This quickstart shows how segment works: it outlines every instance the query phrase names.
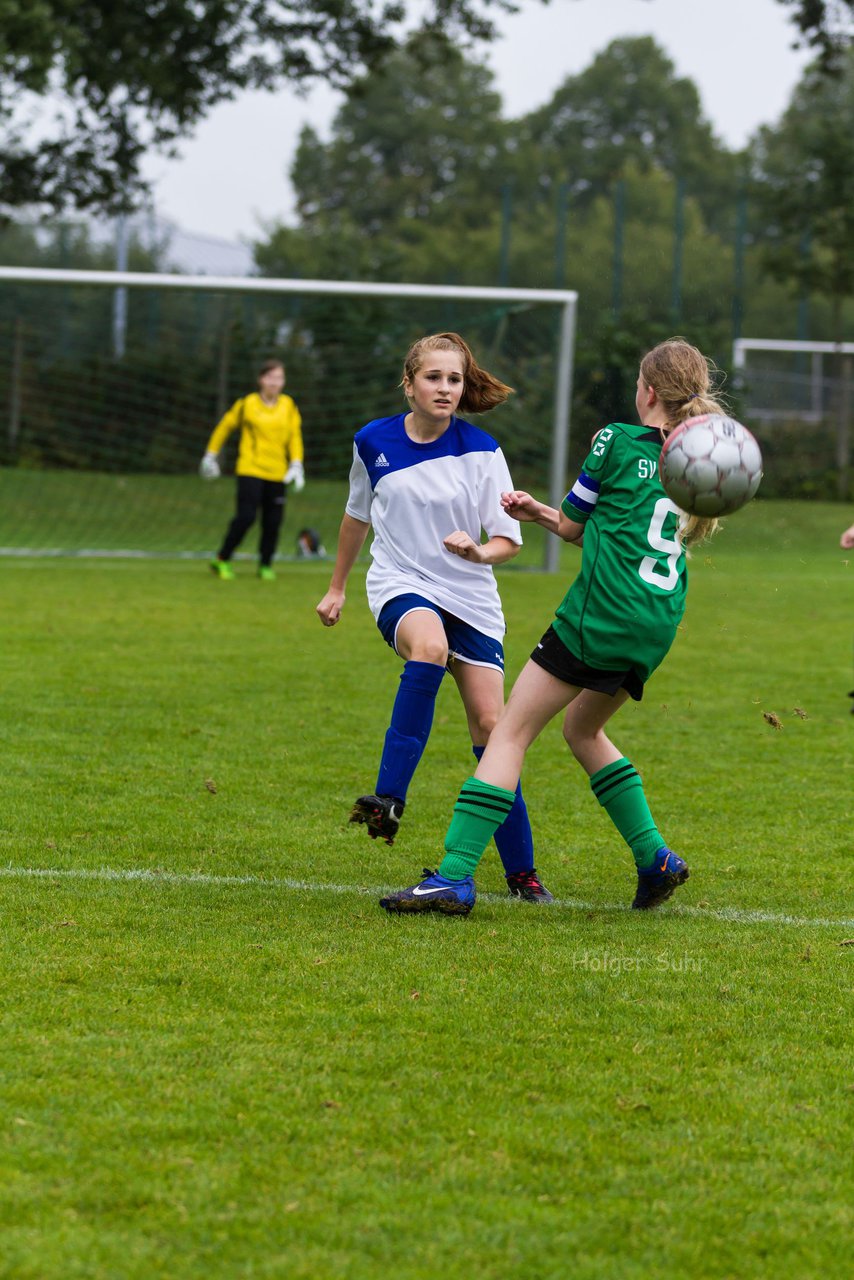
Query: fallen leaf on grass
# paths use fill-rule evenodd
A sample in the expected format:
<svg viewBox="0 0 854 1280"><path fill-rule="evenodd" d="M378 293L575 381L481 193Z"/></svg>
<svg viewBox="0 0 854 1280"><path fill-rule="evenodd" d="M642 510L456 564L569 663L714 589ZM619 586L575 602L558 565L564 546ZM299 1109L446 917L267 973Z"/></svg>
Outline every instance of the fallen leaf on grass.
<svg viewBox="0 0 854 1280"><path fill-rule="evenodd" d="M327 1109L341 1109L342 1104L335 1100L329 1099L323 1101L321 1105Z"/></svg>
<svg viewBox="0 0 854 1280"><path fill-rule="evenodd" d="M805 720L809 718L806 712L802 708L798 707L793 707L793 713L801 719Z"/></svg>
<svg viewBox="0 0 854 1280"><path fill-rule="evenodd" d="M781 730L783 726L781 721L775 713L763 712L763 718L767 723L776 729Z"/></svg>
<svg viewBox="0 0 854 1280"><path fill-rule="evenodd" d="M836 945L842 947L854 946L854 938L850 938L839 941Z"/></svg>
<svg viewBox="0 0 854 1280"><path fill-rule="evenodd" d="M616 1101L619 1108L623 1110L635 1111L638 1110L651 1110L651 1106L647 1102L628 1099L617 1096Z"/></svg>
<svg viewBox="0 0 854 1280"><path fill-rule="evenodd" d="M209 778L205 780L205 786L208 791L212 794L217 794L217 788L216 784L213 779Z"/></svg>

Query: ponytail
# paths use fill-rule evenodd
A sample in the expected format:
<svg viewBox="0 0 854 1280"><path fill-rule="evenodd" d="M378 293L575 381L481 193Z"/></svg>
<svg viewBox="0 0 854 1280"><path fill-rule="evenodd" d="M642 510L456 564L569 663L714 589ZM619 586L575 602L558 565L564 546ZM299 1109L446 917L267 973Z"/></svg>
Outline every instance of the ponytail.
<svg viewBox="0 0 854 1280"><path fill-rule="evenodd" d="M640 367L641 378L646 385L653 387L666 415L667 425L661 429L665 438L677 427L689 419L707 414L727 414L727 406L718 395L712 381L719 377L718 370L699 350L682 338L676 337L659 344L642 359ZM710 539L720 526L717 519L684 513L679 530L680 540L689 547Z"/></svg>

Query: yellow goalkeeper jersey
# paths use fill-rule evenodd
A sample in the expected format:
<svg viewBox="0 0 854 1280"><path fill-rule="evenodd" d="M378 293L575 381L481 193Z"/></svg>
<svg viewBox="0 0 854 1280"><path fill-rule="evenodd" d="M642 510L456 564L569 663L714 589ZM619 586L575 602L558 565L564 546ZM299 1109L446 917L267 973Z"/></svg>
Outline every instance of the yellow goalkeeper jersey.
<svg viewBox="0 0 854 1280"><path fill-rule="evenodd" d="M208 452L218 454L230 435L239 428L241 432L235 474L280 482L292 461L303 461L304 453L301 429L301 416L292 398L286 394L279 395L274 406L267 405L258 393L252 393L234 403L214 429L207 447Z"/></svg>

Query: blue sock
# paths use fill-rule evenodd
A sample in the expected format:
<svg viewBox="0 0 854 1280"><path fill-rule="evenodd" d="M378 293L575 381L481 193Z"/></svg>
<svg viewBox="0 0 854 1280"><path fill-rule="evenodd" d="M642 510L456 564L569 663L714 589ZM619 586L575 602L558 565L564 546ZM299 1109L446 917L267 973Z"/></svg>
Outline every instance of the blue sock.
<svg viewBox="0 0 854 1280"><path fill-rule="evenodd" d="M506 819L496 830L493 837L503 865L505 877L533 869L534 865L533 840L527 808L521 793L521 780L516 789L516 798ZM478 763L482 757L485 747L473 745L472 749Z"/></svg>
<svg viewBox="0 0 854 1280"><path fill-rule="evenodd" d="M400 677L400 684L393 707L390 726L385 736L384 746L377 779L376 794L394 797L401 801L405 801L409 785L423 753L432 727L436 697L445 673L444 667L431 663L406 661Z"/></svg>

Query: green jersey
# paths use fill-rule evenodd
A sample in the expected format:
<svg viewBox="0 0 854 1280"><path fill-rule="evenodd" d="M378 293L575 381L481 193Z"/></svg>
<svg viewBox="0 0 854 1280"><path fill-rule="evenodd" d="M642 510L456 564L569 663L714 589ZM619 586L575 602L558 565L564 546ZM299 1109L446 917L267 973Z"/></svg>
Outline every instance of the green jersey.
<svg viewBox="0 0 854 1280"><path fill-rule="evenodd" d="M665 494L657 471L662 439L658 429L617 423L605 427L597 436L579 477L560 507L567 518L585 524L581 571L556 612L554 630L573 655L591 667L603 670L635 669L645 682L669 651L685 607L687 576L684 548L677 535L681 511Z"/></svg>

